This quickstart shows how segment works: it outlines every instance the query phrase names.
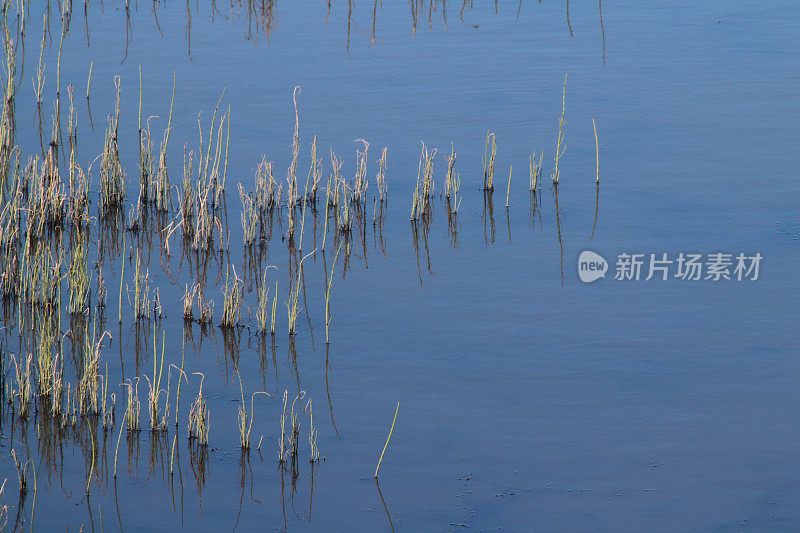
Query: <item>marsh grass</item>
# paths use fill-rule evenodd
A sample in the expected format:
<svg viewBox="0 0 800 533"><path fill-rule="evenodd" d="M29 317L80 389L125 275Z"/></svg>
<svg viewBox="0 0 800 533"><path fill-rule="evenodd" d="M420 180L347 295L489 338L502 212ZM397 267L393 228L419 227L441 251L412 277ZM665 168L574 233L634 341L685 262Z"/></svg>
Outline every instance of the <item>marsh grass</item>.
<svg viewBox="0 0 800 533"><path fill-rule="evenodd" d="M295 397L291 405L291 409L289 415L289 420L291 424L288 437L286 433L286 414L288 395L288 390L285 390L283 397L283 410L281 418L281 437L279 443L279 463L284 464L288 459L291 460L294 469L298 453L300 427L298 417L298 412L295 408L298 401L302 401L306 394L306 391L300 391Z"/></svg>
<svg viewBox="0 0 800 533"><path fill-rule="evenodd" d="M203 392L203 383L205 376L199 372L192 373L201 376L201 381L199 390L194 402L191 406L189 414L188 431L189 440L196 440L199 445L203 447L208 446L210 431L210 414Z"/></svg>
<svg viewBox="0 0 800 533"><path fill-rule="evenodd" d="M529 191L534 192L541 189L541 169L543 157L543 151L541 152L537 163L536 153L534 150L529 156Z"/></svg>
<svg viewBox="0 0 800 533"><path fill-rule="evenodd" d="M224 296L224 301L222 318L219 326L225 328L230 328L238 325L243 295L244 282L237 276L235 268L233 266L233 277L231 280L230 269L227 270L225 285L222 291Z"/></svg>
<svg viewBox="0 0 800 533"><path fill-rule="evenodd" d="M281 434L279 442L279 448L278 453L279 459L279 463L283 464L285 462L287 454L285 447L286 429L286 414L288 395L288 390L285 390L283 396L283 408L281 418L280 420Z"/></svg>
<svg viewBox="0 0 800 533"><path fill-rule="evenodd" d="M106 216L114 211L123 207L125 198L125 175L120 158L118 142L118 136L121 88L121 80L118 75L115 79L115 86L117 90L114 113L108 117L108 127L106 131L104 147L101 157L100 176L100 188L99 207L101 216Z"/></svg>
<svg viewBox="0 0 800 533"><path fill-rule="evenodd" d="M241 220L243 231L243 243L247 246L253 246L257 244L260 239L261 219L261 211L258 207L256 200L250 195L245 192L241 184L238 184L239 194L242 204Z"/></svg>
<svg viewBox="0 0 800 533"><path fill-rule="evenodd" d="M151 291L150 287L149 268L143 271L139 249L137 247L136 264L134 275L134 302L133 300L134 316L137 321L147 318L152 310Z"/></svg>
<svg viewBox="0 0 800 533"><path fill-rule="evenodd" d="M123 383L126 390L126 408L124 416L124 426L129 433L141 431L140 422L140 415L141 405L139 399L138 392L139 378L136 377Z"/></svg>
<svg viewBox="0 0 800 533"><path fill-rule="evenodd" d="M318 430L314 423L312 399L309 399L304 410L309 413L309 434L308 438L309 444L309 461L312 463L319 462L320 456L317 444Z"/></svg>
<svg viewBox="0 0 800 533"><path fill-rule="evenodd" d="M376 183L378 190L378 196L379 200L382 204L388 202L388 192L387 169L387 154L388 148L384 147L381 153L381 157L379 158L377 163L378 167L378 171L376 175Z"/></svg>
<svg viewBox="0 0 800 533"><path fill-rule="evenodd" d="M262 394L268 398L270 395L262 391L253 393L251 396L251 407L249 415L249 421L245 406L244 390L238 368L237 369L237 375L240 384L241 402L238 412L238 425L240 436L240 444L242 450L250 450L250 438L254 416L254 398L258 395Z"/></svg>
<svg viewBox="0 0 800 533"><path fill-rule="evenodd" d="M483 157L484 181L483 190L488 191L493 191L494 189L493 183L494 175L494 165L497 147L495 134L493 132L487 131L485 143L485 153Z"/></svg>
<svg viewBox="0 0 800 533"><path fill-rule="evenodd" d="M14 367L14 376L16 380L16 391L11 383L11 391L10 398L14 405L17 416L21 419L26 420L29 414L29 410L33 397L33 391L32 389L34 377L32 371L32 365L33 355L29 353L25 358L20 357L19 363L14 354L11 354L11 360Z"/></svg>
<svg viewBox="0 0 800 533"><path fill-rule="evenodd" d="M70 240L71 260L68 272L69 288L69 313L72 315L84 315L88 314L89 308L89 297L90 277L88 271L87 259L88 251L88 234L81 230L73 232L72 240Z"/></svg>
<svg viewBox="0 0 800 533"><path fill-rule="evenodd" d="M458 190L460 187L460 181L456 176L454 172L455 162L456 164L457 155L454 148L454 144L451 141L451 149L450 154L446 156L447 165L447 169L444 182L445 196L449 201L453 196L457 195Z"/></svg>
<svg viewBox="0 0 800 533"><path fill-rule="evenodd" d="M351 189L352 191L352 201L357 205L363 204L365 200L369 183L367 176L367 167L369 143L363 139L357 139L353 142L362 144L362 149L356 148L356 172Z"/></svg>
<svg viewBox="0 0 800 533"><path fill-rule="evenodd" d="M267 273L272 268L278 270L276 266L272 265L267 265L264 270L261 278L261 282L258 290L257 319L258 331L262 334L266 334L269 330L270 324L269 326L270 314L269 287L267 284Z"/></svg>
<svg viewBox="0 0 800 533"><path fill-rule="evenodd" d="M161 387L161 383L163 372L165 349L165 331L162 330L162 343L160 360L160 364L156 365L159 361L157 350L157 341L156 328L154 324L153 329L153 374L152 381L146 374L145 377L149 385L148 402L148 411L150 419L150 428L152 432L166 431L166 420L168 416L168 404L169 392L165 391ZM160 420L159 413L159 398L164 391L167 394L167 406L163 415Z"/></svg>
<svg viewBox="0 0 800 533"><path fill-rule="evenodd" d="M286 304L289 322L289 333L290 337L294 337L297 331L296 327L296 323L299 312L299 299L301 286L301 282L303 277L303 264L306 258L312 255L317 251L315 249L304 256L303 256L298 265L296 270L294 283L290 285L290 291L289 300Z"/></svg>
<svg viewBox="0 0 800 533"><path fill-rule="evenodd" d="M418 220L426 218L431 214L432 205L430 200L433 195L435 186L433 175L433 161L438 149L429 150L423 141L422 144L418 169L418 175L412 201L411 220Z"/></svg>

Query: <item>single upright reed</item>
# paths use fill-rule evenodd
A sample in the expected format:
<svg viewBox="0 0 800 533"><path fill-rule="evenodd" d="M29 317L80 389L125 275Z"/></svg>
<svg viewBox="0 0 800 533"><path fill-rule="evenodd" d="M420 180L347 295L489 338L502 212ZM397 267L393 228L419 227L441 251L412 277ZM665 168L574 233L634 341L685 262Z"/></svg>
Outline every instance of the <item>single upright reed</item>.
<svg viewBox="0 0 800 533"><path fill-rule="evenodd" d="M565 97L567 74L565 74L562 95L562 111L560 115L556 150L554 158L554 168L551 177L552 182L557 185L560 177L559 170L559 166L560 160L564 153L565 148L562 146L564 143L564 134L563 129L565 121Z"/></svg>
<svg viewBox="0 0 800 533"><path fill-rule="evenodd" d="M494 164L495 160L497 147L495 133L488 131L485 142L485 153L483 157L484 177L484 184L483 189L487 191L493 191Z"/></svg>
<svg viewBox="0 0 800 533"><path fill-rule="evenodd" d="M510 192L511 178L513 167L514 166L510 166L507 190L507 197L505 207L509 207Z"/></svg>

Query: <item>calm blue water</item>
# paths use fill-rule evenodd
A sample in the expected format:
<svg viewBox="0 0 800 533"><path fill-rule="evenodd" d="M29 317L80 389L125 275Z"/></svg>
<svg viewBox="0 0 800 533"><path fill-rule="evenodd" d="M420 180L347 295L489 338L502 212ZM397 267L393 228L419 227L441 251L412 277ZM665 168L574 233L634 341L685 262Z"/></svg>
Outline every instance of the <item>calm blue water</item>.
<svg viewBox="0 0 800 533"><path fill-rule="evenodd" d="M262 389L275 397L257 399L252 439L264 443L241 462L236 416L240 393L230 349L215 326L204 336L196 324L184 350L190 382L182 391L178 451L181 472L168 476L173 427L160 448L142 431L138 462L129 468L127 441L122 439L117 482L107 474L84 496L89 466L77 438L64 438L56 468L47 467L32 420L24 432L4 423L0 463L11 527L17 512L17 483L10 450L31 458L39 478L35 502L30 490L20 517L38 528L173 529L409 530L618 531L796 530L800 521L798 309L799 165L800 11L795 3L603 2L602 27L596 3L572 3L567 17L564 3L535 3L474 6L459 19L460 6L448 2L446 29L439 5L428 28L427 5L414 35L408 4L386 2L376 15L376 43L371 43L372 5L356 5L347 49L347 3L326 4L279 4L272 34L247 41L247 15L191 8L191 54L187 43L185 5L157 5L158 31L150 4L132 9L127 54L125 12L119 5L88 6L89 47L78 6L62 58L62 85L75 84L80 162L87 165L101 152L106 115L113 109L115 75L122 76L121 152L129 174L128 201L136 199L138 68L143 71L143 112L159 141L166 124L174 72L177 80L169 163L173 185L179 183L184 144L198 148L197 113L206 123L224 88L231 115L227 211L232 245L225 260L245 271L236 182L250 190L261 153L276 162L275 177L284 180L294 125L292 87L300 85L301 176L308 170L310 141L316 133L327 177L329 146L345 160L344 175L354 174L355 138L370 141L370 166L388 146L389 213L380 231L367 224L365 245L356 237L345 278L340 256L332 290L331 346L324 345L324 279L335 249L305 260L306 298L293 358L285 331L289 253L274 236L261 263L279 266L278 330L274 350L244 329L235 351L246 395ZM614 281L614 260L619 253L762 253L758 281ZM441 190L450 142L455 145L463 195L456 248L452 244L443 199L439 199L426 241L419 235L419 256L408 219L421 142L439 149L435 162L437 192ZM302 415L300 476L294 481L277 466L283 389L312 398L322 463L307 464L307 414ZM183 287L193 279L191 269L173 252L170 277L160 265L157 244L149 267L166 311L167 363L181 364ZM126 300L121 327L116 324L120 259L106 264L112 344L102 351L115 379L135 375L135 331ZM17 106L18 140L25 154L38 151L30 77L35 75L43 7L29 6L25 69ZM188 461L185 418L200 380L190 372L203 372L213 427L204 483ZM498 137L493 240L482 194L484 137L490 128ZM558 222L549 181L566 72L566 152L561 161ZM606 279L584 285L577 277L578 254L589 248L612 262ZM543 189L532 229L528 185L528 154L544 150ZM53 16L53 45L46 50L45 114L52 114L59 24ZM376 487L373 473L398 401L400 409ZM148 325L139 373L152 373L152 325ZM206 292L221 315L222 299L213 262ZM92 60L92 132L83 94ZM107 436L107 469L112 470L118 429ZM593 117L598 125L600 185L596 187ZM513 165L509 210L505 208L506 179ZM247 293L244 306L255 308L256 295Z"/></svg>

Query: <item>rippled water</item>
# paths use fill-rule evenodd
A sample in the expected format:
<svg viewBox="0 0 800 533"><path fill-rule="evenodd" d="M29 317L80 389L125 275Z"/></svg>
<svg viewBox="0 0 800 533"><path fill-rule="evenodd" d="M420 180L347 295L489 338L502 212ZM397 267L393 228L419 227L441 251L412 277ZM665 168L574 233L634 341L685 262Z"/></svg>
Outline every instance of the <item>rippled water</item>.
<svg viewBox="0 0 800 533"><path fill-rule="evenodd" d="M61 85L75 84L79 162L86 167L102 152L107 115L113 111L116 74L121 78L120 152L128 173L128 204L137 198L139 68L143 79L142 113L158 143L166 126L174 76L176 89L168 162L173 185L179 185L184 148L199 150L198 112L205 128L220 97L231 122L226 210L230 252L214 255L203 268L174 236L169 260L161 255L159 233L126 232L125 285L131 284L137 249L146 258L164 309L154 335L165 338L165 364L183 365L190 380L182 385L178 428L154 438L147 429L120 441L116 481L113 464L124 407L120 381L153 373L153 320L135 325L125 289L118 325L120 250L110 251L104 265L108 294L102 364L109 366L109 392L117 393L117 426L107 432L81 423L52 438L39 412L21 422L8 404L3 408L0 468L10 528L188 529L445 530L669 530L795 529L800 521L800 494L796 487L800 364L797 355L798 164L800 55L796 46L800 14L790 1L770 6L681 1L662 5L621 2L597 3L489 3L463 9L454 2L414 10L402 2L377 7L373 32L373 5L347 3L277 4L269 30L246 8L189 6L174 3L125 7L118 3L76 5L61 59ZM237 182L250 191L261 154L275 162L275 178L283 181L291 156L296 85L300 130L299 177L306 177L314 134L327 178L330 148L344 159L343 176L355 174L356 138L369 141L369 178L373 181L381 148L388 147L389 198L385 220L373 225L372 181L364 220L337 261L331 295L330 345L325 344L325 284L336 250L331 244L306 259L298 336L289 342L285 309L295 255L284 240L287 218L276 214L271 238L255 257L243 247ZM618 253L761 253L758 281L614 280ZM183 289L207 271L206 296L215 301L215 325L221 317L225 269L231 264L245 281L243 328L230 332L183 322ZM16 106L17 140L25 156L41 151L33 90L45 7L27 7L24 67ZM312 400L321 462L308 463L309 412L301 413L298 469L278 465L283 391ZM433 219L416 227L409 220L421 143L437 148ZM277 335L262 337L254 330L258 279L267 264L279 285ZM201 457L186 442L186 416L200 383L200 371L211 415L210 445ZM52 4L43 109L45 144L50 136L61 20ZM442 189L451 142L457 152L463 199L456 221L449 219ZM237 430L240 398L260 390L272 395L254 397L253 450L242 455ZM486 130L497 134L496 187L490 206L481 189ZM577 276L578 255L590 248L610 262L607 278L585 285ZM549 185L566 73L565 144L557 192ZM543 184L533 214L528 185L529 153L544 151ZM322 246L323 216L308 213L302 255ZM16 307L6 314L4 353L22 353ZM30 463L28 494L20 500L11 450ZM399 401L399 412L377 481L372 476ZM600 184L596 185L594 118L597 126ZM89 212L97 213L97 162ZM142 423L146 428L146 382L141 381ZM92 64L89 107L83 94ZM14 369L4 354L6 382ZM62 333L72 327L63 312ZM508 207L505 192L513 165Z"/></svg>

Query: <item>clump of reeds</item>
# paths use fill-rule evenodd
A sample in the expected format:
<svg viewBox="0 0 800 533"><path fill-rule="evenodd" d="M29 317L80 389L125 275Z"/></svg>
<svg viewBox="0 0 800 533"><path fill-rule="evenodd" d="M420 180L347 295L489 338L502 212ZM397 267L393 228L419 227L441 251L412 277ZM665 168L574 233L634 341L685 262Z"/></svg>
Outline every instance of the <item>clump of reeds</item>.
<svg viewBox="0 0 800 533"><path fill-rule="evenodd" d="M76 230L70 242L71 253L71 260L68 273L69 287L70 291L69 312L72 315L87 315L89 306L89 289L90 281L87 269L88 237L82 230Z"/></svg>
<svg viewBox="0 0 800 533"><path fill-rule="evenodd" d="M12 458L13 458L18 477L19 489L20 494L23 495L27 494L28 489L27 472L28 468L31 463L30 459L29 459L23 463L18 459L15 449L12 448L11 453Z"/></svg>
<svg viewBox="0 0 800 533"><path fill-rule="evenodd" d="M497 147L495 134L487 130L487 134L485 144L485 153L483 157L484 177L484 184L483 189L489 191L494 190L493 184L494 172L494 165Z"/></svg>
<svg viewBox="0 0 800 533"><path fill-rule="evenodd" d="M193 374L201 375L201 380L200 387L197 396L190 409L188 427L188 436L190 440L196 440L200 446L207 446L209 441L210 425L210 415L203 392L204 373L196 372Z"/></svg>
<svg viewBox="0 0 800 533"><path fill-rule="evenodd" d="M289 438L289 451L293 463L296 461L299 450L299 437L300 433L299 414L295 409L296 402L301 401L305 395L305 391L300 391L293 401L290 414L291 428L291 432Z"/></svg>
<svg viewBox="0 0 800 533"><path fill-rule="evenodd" d="M154 312L160 308L160 303L157 298L153 301L151 294L149 268L143 270L139 251L137 248L136 265L134 275L134 300L133 304L134 310L134 316L137 321L148 317L151 312Z"/></svg>
<svg viewBox="0 0 800 533"><path fill-rule="evenodd" d="M246 410L245 409L245 403L243 387L240 374L237 367L237 376L239 377L241 396L241 404L238 410L238 417L240 437L240 443L242 450L246 450L250 449L250 438L254 415L254 399L256 395L262 394L268 397L270 396L264 391L252 393L251 398L251 410L249 416L249 423Z"/></svg>
<svg viewBox="0 0 800 533"><path fill-rule="evenodd" d="M260 286L258 290L258 298L257 317L258 331L263 334L267 333L269 329L269 321L270 317L269 308L270 304L269 297L269 288L267 284L267 274L270 268L278 269L273 265L269 265L264 268Z"/></svg>
<svg viewBox="0 0 800 533"><path fill-rule="evenodd" d="M20 271L20 259L24 260L24 254L19 253L22 241L20 215L22 196L19 180L16 180L17 184L14 191L10 192L11 198L7 200L0 211L0 259L5 266L0 275L0 291L5 298L18 294L21 287L22 277ZM5 191L1 186L0 190Z"/></svg>
<svg viewBox="0 0 800 533"><path fill-rule="evenodd" d="M60 351L54 350L58 334L57 319L50 313L44 310L37 313L39 318L35 321L35 328L37 341L36 346L36 368L38 377L37 384L37 392L40 397L50 397L52 401L61 401L62 375ZM53 395L59 398L52 399Z"/></svg>
<svg viewBox="0 0 800 533"><path fill-rule="evenodd" d="M352 191L352 201L357 205L362 205L365 199L368 187L367 170L368 153L369 143L363 139L358 139L353 142L362 143L363 150L356 149L356 174L353 180Z"/></svg>
<svg viewBox="0 0 800 533"><path fill-rule="evenodd" d="M564 153L565 148L563 147L564 141L564 134L563 129L565 121L565 96L567 76L565 73L562 95L562 109L559 124L556 151L554 157L554 168L551 177L552 183L558 185L560 176L559 167L560 160Z"/></svg>
<svg viewBox="0 0 800 533"><path fill-rule="evenodd" d="M310 423L308 439L310 448L309 461L313 463L315 462L319 462L320 456L317 444L318 429L316 427L314 423L312 399L309 399L304 410L309 413L309 423Z"/></svg>
<svg viewBox="0 0 800 533"><path fill-rule="evenodd" d="M378 171L376 177L376 182L379 194L379 201L384 204L388 199L388 184L386 176L387 170L387 147L384 147L381 153L381 156L378 161Z"/></svg>
<svg viewBox="0 0 800 533"><path fill-rule="evenodd" d="M187 284L185 287L185 291L183 299L183 316L185 320L193 320L193 304L197 286L193 286L192 290L190 291Z"/></svg>
<svg viewBox="0 0 800 533"><path fill-rule="evenodd" d="M461 183L460 176L455 173L454 168L457 156L452 143L451 144L451 152L446 158L448 166L444 184L445 190L445 196L453 214L456 214L460 208L461 198L458 197L460 191Z"/></svg>
<svg viewBox="0 0 800 533"><path fill-rule="evenodd" d="M180 198L180 208L182 232L185 237L191 237L193 232L194 196L193 182L192 180L194 152L189 150L184 145L184 151L182 181L182 194Z"/></svg>
<svg viewBox="0 0 800 533"><path fill-rule="evenodd" d="M418 220L423 218L430 214L431 206L430 199L433 194L435 184L433 178L433 161L438 149L428 150L423 141L422 143L418 171L418 176L412 201L411 220Z"/></svg>
<svg viewBox="0 0 800 533"><path fill-rule="evenodd" d="M124 418L125 422L125 426L128 432L135 432L140 431L140 403L138 395L138 390L139 378L137 377L130 380L128 380L123 384L126 388L126 409Z"/></svg>
<svg viewBox="0 0 800 533"><path fill-rule="evenodd" d="M224 303L222 318L220 323L220 327L233 327L239 324L239 320L241 305L243 294L244 282L237 276L235 268L233 266L233 277L231 280L230 270L227 271L225 285L223 289Z"/></svg>
<svg viewBox="0 0 800 533"><path fill-rule="evenodd" d="M288 396L288 390L285 390L283 396L283 409L280 421L281 431L281 435L279 443L279 448L278 452L279 456L279 461L281 464L285 462L286 455L285 444L285 438L286 434L285 432L286 412Z"/></svg>
<svg viewBox="0 0 800 533"><path fill-rule="evenodd" d="M292 338L296 333L296 322L299 312L299 300L301 284L303 273L303 264L306 258L316 252L316 248L313 251L303 256L298 265L295 277L294 284L290 286L290 291L289 300L286 304L288 313L289 325L289 334Z"/></svg>
<svg viewBox="0 0 800 533"><path fill-rule="evenodd" d="M154 432L166 430L166 425L167 413L165 412L161 420L159 418L159 399L162 392L166 392L161 387L161 381L163 373L163 369L165 349L165 332L162 331L162 347L161 351L160 364L158 364L156 336L155 324L153 330L153 376L152 380L145 374L145 378L148 382L149 389L148 398L148 410L150 418L150 429ZM167 403L169 397L167 391Z"/></svg>
<svg viewBox="0 0 800 533"><path fill-rule="evenodd" d="M262 156L262 159L257 168L255 178L255 191L254 195L257 208L261 210L270 211L280 204L280 194L283 187L273 178L273 163L269 161L266 156Z"/></svg>
<svg viewBox="0 0 800 533"><path fill-rule="evenodd" d="M537 162L535 150L529 157L529 190L533 192L541 188L541 169L543 157L543 153L542 151Z"/></svg>
<svg viewBox="0 0 800 533"><path fill-rule="evenodd" d="M16 409L17 416L23 420L28 417L30 404L33 398L32 384L33 380L32 367L32 363L33 355L29 353L26 357L20 357L20 363L12 353L11 358L14 367L17 386L15 391L12 382L10 398Z"/></svg>
<svg viewBox="0 0 800 533"><path fill-rule="evenodd" d="M298 417L298 413L294 408L299 399L301 402L305 395L305 391L300 391L295 397L292 403L289 418L291 426L287 441L286 428L286 414L288 395L288 391L285 389L283 399L283 412L281 418L281 438L279 444L279 462L283 464L288 458L294 463L298 455L298 451L300 427Z"/></svg>
<svg viewBox="0 0 800 533"><path fill-rule="evenodd" d="M307 179L307 183L304 202L310 203L314 206L316 205L319 183L321 181L322 171L322 159L317 159L317 136L314 134L311 151L311 166L309 170L309 175ZM311 184L311 189L308 191L308 184L310 178Z"/></svg>
<svg viewBox="0 0 800 533"><path fill-rule="evenodd" d="M350 210L350 204L347 184L345 182L344 178L340 178L340 174L343 161L339 158L331 151L332 178L334 185L333 205L337 214L336 218L338 228L340 232L346 234L350 232L352 228L352 216Z"/></svg>
<svg viewBox="0 0 800 533"><path fill-rule="evenodd" d="M261 211L258 207L257 203L252 196L246 193L241 184L238 184L240 198L242 202L242 207L241 220L243 231L243 241L246 246L252 246L256 244L260 238L261 220Z"/></svg>
<svg viewBox="0 0 800 533"><path fill-rule="evenodd" d="M121 81L118 75L115 80L117 92L114 115L110 115L108 119L108 126L105 137L104 149L101 157L100 178L100 200L99 204L101 217L123 206L125 198L125 175L120 158L118 143L118 133L121 87Z"/></svg>
<svg viewBox="0 0 800 533"><path fill-rule="evenodd" d="M183 299L184 315L184 319L191 320L195 318L193 312L194 302L197 301L200 313L196 320L201 324L207 324L212 322L213 314L213 301L207 301L204 296L203 290L201 284L195 284L190 290L187 285L185 289L185 294Z"/></svg>
<svg viewBox="0 0 800 533"><path fill-rule="evenodd" d="M88 333L88 324L84 333L83 363L76 389L76 405L78 412L81 416L88 415L95 415L100 413L99 402L100 381L99 364L101 354L102 342L111 334L105 330L98 339L96 324L94 325L91 336Z"/></svg>

